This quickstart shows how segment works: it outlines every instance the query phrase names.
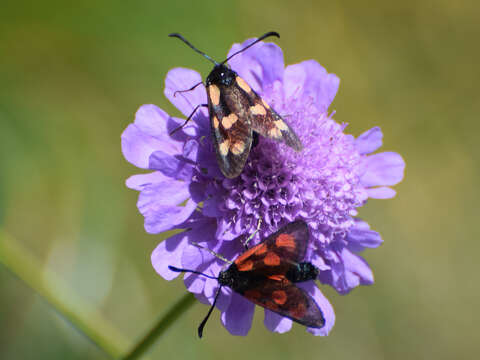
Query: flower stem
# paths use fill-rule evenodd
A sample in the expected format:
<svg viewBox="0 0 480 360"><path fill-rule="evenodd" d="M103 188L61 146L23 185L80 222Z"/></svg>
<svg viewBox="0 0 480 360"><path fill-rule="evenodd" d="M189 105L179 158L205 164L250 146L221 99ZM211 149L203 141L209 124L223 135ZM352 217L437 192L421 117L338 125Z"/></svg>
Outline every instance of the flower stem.
<svg viewBox="0 0 480 360"><path fill-rule="evenodd" d="M17 277L31 288L59 313L63 318L69 322L100 349L113 358L120 357L125 346L128 342L97 310L74 295L75 293L64 281L53 272L47 269L23 246L0 228L0 262Z"/></svg>
<svg viewBox="0 0 480 360"><path fill-rule="evenodd" d="M192 293L186 293L168 312L160 317L156 324L132 349L129 353L122 358L122 360L131 360L139 358L144 352L148 350L155 341L162 336L165 331L190 307L195 303L195 299Z"/></svg>

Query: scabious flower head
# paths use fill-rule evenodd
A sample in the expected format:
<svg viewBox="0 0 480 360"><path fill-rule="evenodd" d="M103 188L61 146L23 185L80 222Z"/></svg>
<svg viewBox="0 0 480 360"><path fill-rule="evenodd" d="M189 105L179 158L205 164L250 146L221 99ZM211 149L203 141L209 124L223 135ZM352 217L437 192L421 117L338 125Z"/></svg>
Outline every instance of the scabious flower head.
<svg viewBox="0 0 480 360"><path fill-rule="evenodd" d="M258 145L252 149L243 172L237 178L227 179L219 171L211 138L207 111L202 108L184 128L170 136L170 132L183 123L183 119L173 117L154 105L143 105L136 114L135 122L129 125L122 135L122 151L127 160L138 167L154 171L146 174L134 175L127 180L127 186L139 191L138 208L145 218L145 231L155 234L176 228L187 229L161 242L152 254L152 263L156 271L168 281L179 275L169 270L169 265L200 271L216 277L225 267L225 263L190 243L194 241L231 259L243 252L243 244L236 239L253 233L262 218L261 228L250 244L255 244L288 222L301 219L308 224L311 236L306 259L320 269L319 280L344 294L357 286L373 283L373 275L367 263L358 253L365 249L378 247L382 241L378 233L370 229L368 224L356 217L358 209L370 198L391 199L396 192L388 187L402 181L405 163L399 154L388 152L371 154L382 145L382 132L377 126L355 138L344 133L346 125L337 123L327 111L338 89L339 79L313 60L285 67L281 49L275 44L261 42L230 60L229 65L269 104L286 120L302 141L305 150L297 153L283 144L260 137ZM190 69L174 68L167 74L165 96L187 117L197 105L207 103L205 87L200 86L192 91L174 95L174 91L188 89L202 80L198 73ZM224 286L217 302L223 324L234 335L245 335L250 330L255 305ZM217 281L193 274L184 274L184 281L188 290L204 303L212 303L218 285ZM306 329L316 335L327 335L335 321L334 309L313 282L298 284L314 297L325 316L326 324L322 329ZM282 333L291 329L292 321L265 309L264 323L269 330ZM251 39L241 44L234 44L229 55L251 43Z"/></svg>

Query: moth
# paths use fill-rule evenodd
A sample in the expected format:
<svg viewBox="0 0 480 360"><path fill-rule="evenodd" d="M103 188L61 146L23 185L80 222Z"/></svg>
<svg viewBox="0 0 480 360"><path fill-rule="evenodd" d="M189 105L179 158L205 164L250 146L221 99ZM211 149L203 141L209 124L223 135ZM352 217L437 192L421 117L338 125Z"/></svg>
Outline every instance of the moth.
<svg viewBox="0 0 480 360"><path fill-rule="evenodd" d="M315 300L306 292L294 284L316 279L319 271L312 263L302 261L305 255L309 238L308 225L302 221L296 221L288 224L266 238L257 245L245 251L232 262L208 249L207 250L230 264L226 270L221 271L217 278L197 271L169 266L170 270L177 272L187 272L205 276L205 277L218 280L219 286L212 305L198 329L198 334L201 339L203 333L203 329L214 308L222 287L226 286L256 304L310 328L322 328L326 323L322 312Z"/></svg>
<svg viewBox="0 0 480 360"><path fill-rule="evenodd" d="M238 54L246 50L260 41L271 36L281 37L275 32L268 32L240 50L236 52L220 63L196 48L181 35L177 33L168 34L169 36L178 38L195 51L214 63L214 68L207 77L205 83L207 94L208 104L200 104L196 106L183 125L176 129L172 133L185 125L200 107L208 107L212 136L218 164L222 173L228 178L235 178L242 172L252 146L253 133L284 143L298 152L302 150L303 146L297 135L277 112L272 108L233 70L229 68L226 62ZM173 94L191 91L204 82L199 82L189 89L177 91Z"/></svg>

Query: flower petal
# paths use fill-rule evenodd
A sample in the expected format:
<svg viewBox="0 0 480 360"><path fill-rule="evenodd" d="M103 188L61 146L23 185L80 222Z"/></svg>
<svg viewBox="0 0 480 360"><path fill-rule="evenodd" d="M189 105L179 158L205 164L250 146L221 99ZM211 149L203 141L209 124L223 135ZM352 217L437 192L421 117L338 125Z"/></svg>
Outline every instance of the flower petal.
<svg viewBox="0 0 480 360"><path fill-rule="evenodd" d="M171 229L188 219L197 206L196 202L189 200L185 206L157 205L153 204L149 207L144 209L146 211L142 214L145 218L145 229L148 233L155 234Z"/></svg>
<svg viewBox="0 0 480 360"><path fill-rule="evenodd" d="M144 187L139 196L137 204L139 211L143 214L148 213L152 207L155 212L155 208L162 205L178 205L189 198L188 184L182 181L177 181L169 179L156 184Z"/></svg>
<svg viewBox="0 0 480 360"><path fill-rule="evenodd" d="M272 84L277 80L283 80L284 66L283 53L280 47L273 43L269 42L260 42L243 52L234 57L228 62L232 69L236 71L255 91L262 93L262 89ZM240 44L234 44L230 50L228 56L244 48L256 39L249 39Z"/></svg>
<svg viewBox="0 0 480 360"><path fill-rule="evenodd" d="M130 124L122 134L121 139L122 152L127 161L140 168L147 169L149 164L149 158L152 153L163 147L162 141L142 132L135 124Z"/></svg>
<svg viewBox="0 0 480 360"><path fill-rule="evenodd" d="M177 156L173 156L162 151L158 150L153 153L149 156L149 168L153 170L157 170L161 172L165 175L172 178L187 181L191 178L193 170L193 166Z"/></svg>
<svg viewBox="0 0 480 360"><path fill-rule="evenodd" d="M326 112L334 98L338 90L340 79L334 74L329 74L319 63L314 60L308 60L301 63L288 66L285 70L284 83L285 99L293 96L296 98L307 97L311 97L315 106L319 112Z"/></svg>
<svg viewBox="0 0 480 360"><path fill-rule="evenodd" d="M368 285L373 284L374 281L373 274L367 262L361 257L354 254L347 249L343 249L341 255L345 268L345 277L346 283L349 289L351 289L359 285Z"/></svg>
<svg viewBox="0 0 480 360"><path fill-rule="evenodd" d="M174 235L160 243L152 252L151 259L152 264L157 273L167 280L171 280L177 277L180 273L172 271L168 269L168 265L179 267L181 267L181 258L185 247L187 244L186 232Z"/></svg>
<svg viewBox="0 0 480 360"><path fill-rule="evenodd" d="M378 187L374 188L370 188L366 189L368 197L376 199L387 199L395 197L396 193L396 191L388 187Z"/></svg>
<svg viewBox="0 0 480 360"><path fill-rule="evenodd" d="M362 185L366 187L381 186L389 186L394 185L401 181L404 175L405 163L402 157L398 153L390 152L384 152L378 154L370 155L365 158L364 169L364 173L360 180Z"/></svg>
<svg viewBox="0 0 480 360"><path fill-rule="evenodd" d="M293 321L289 319L267 309L265 309L265 313L264 322L265 327L272 332L283 333L290 331Z"/></svg>
<svg viewBox="0 0 480 360"><path fill-rule="evenodd" d="M184 116L188 117L197 105L207 104L207 100L206 91L204 85L199 85L193 90L185 92L174 94L177 91L187 90L197 84L202 82L202 79L199 73L193 70L185 68L174 68L169 71L166 77L164 94L170 101L174 105L182 112ZM202 108L198 109L198 112L203 114L203 116L207 116L206 108Z"/></svg>
<svg viewBox="0 0 480 360"><path fill-rule="evenodd" d="M362 251L366 248L375 248L382 244L383 240L378 232L370 230L368 224L362 221L358 221L355 225L351 227L348 233L346 238L348 245L349 250L356 252Z"/></svg>
<svg viewBox="0 0 480 360"><path fill-rule="evenodd" d="M355 141L355 146L360 154L368 154L373 152L382 146L382 141L383 135L381 129L378 127L373 127L360 135Z"/></svg>
<svg viewBox="0 0 480 360"><path fill-rule="evenodd" d="M313 281L310 281L302 283L296 284L303 289L312 296L318 305L322 312L325 320L325 325L321 329L307 328L307 331L315 335L320 336L327 336L334 325L335 321L335 314L332 306L328 300L323 294Z"/></svg>
<svg viewBox="0 0 480 360"><path fill-rule="evenodd" d="M247 300L239 294L232 292L231 300L227 310L222 313L221 318L222 322L225 327L232 335L246 336L251 327L255 305L251 302Z"/></svg>
<svg viewBox="0 0 480 360"><path fill-rule="evenodd" d="M151 173L143 174L133 175L126 180L126 186L131 189L140 191L147 187L164 181L171 180L160 172L156 171Z"/></svg>

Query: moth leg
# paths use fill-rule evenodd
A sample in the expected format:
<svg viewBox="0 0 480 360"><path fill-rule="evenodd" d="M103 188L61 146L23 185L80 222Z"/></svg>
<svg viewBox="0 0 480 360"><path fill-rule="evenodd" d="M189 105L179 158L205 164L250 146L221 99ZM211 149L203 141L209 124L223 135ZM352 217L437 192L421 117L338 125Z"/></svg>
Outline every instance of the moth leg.
<svg viewBox="0 0 480 360"><path fill-rule="evenodd" d="M193 86L189 89L185 90L177 91L174 92L173 96L176 97L176 94L179 93L188 92L193 90L199 85L204 83L202 81L198 83Z"/></svg>
<svg viewBox="0 0 480 360"><path fill-rule="evenodd" d="M252 136L253 134L252 144L251 148L253 149L254 148L258 145L259 141L259 134L256 132L254 130Z"/></svg>
<svg viewBox="0 0 480 360"><path fill-rule="evenodd" d="M243 244L246 249L248 249L248 242L257 234L260 229L262 221L261 217L258 221L257 227L255 231L247 238Z"/></svg>
<svg viewBox="0 0 480 360"><path fill-rule="evenodd" d="M201 105L197 105L192 112L188 117L184 123L180 126L176 128L168 134L170 135L170 136L176 132L177 131L184 127L193 116L198 109L198 108L203 107L208 107L208 104L199 104Z"/></svg>

